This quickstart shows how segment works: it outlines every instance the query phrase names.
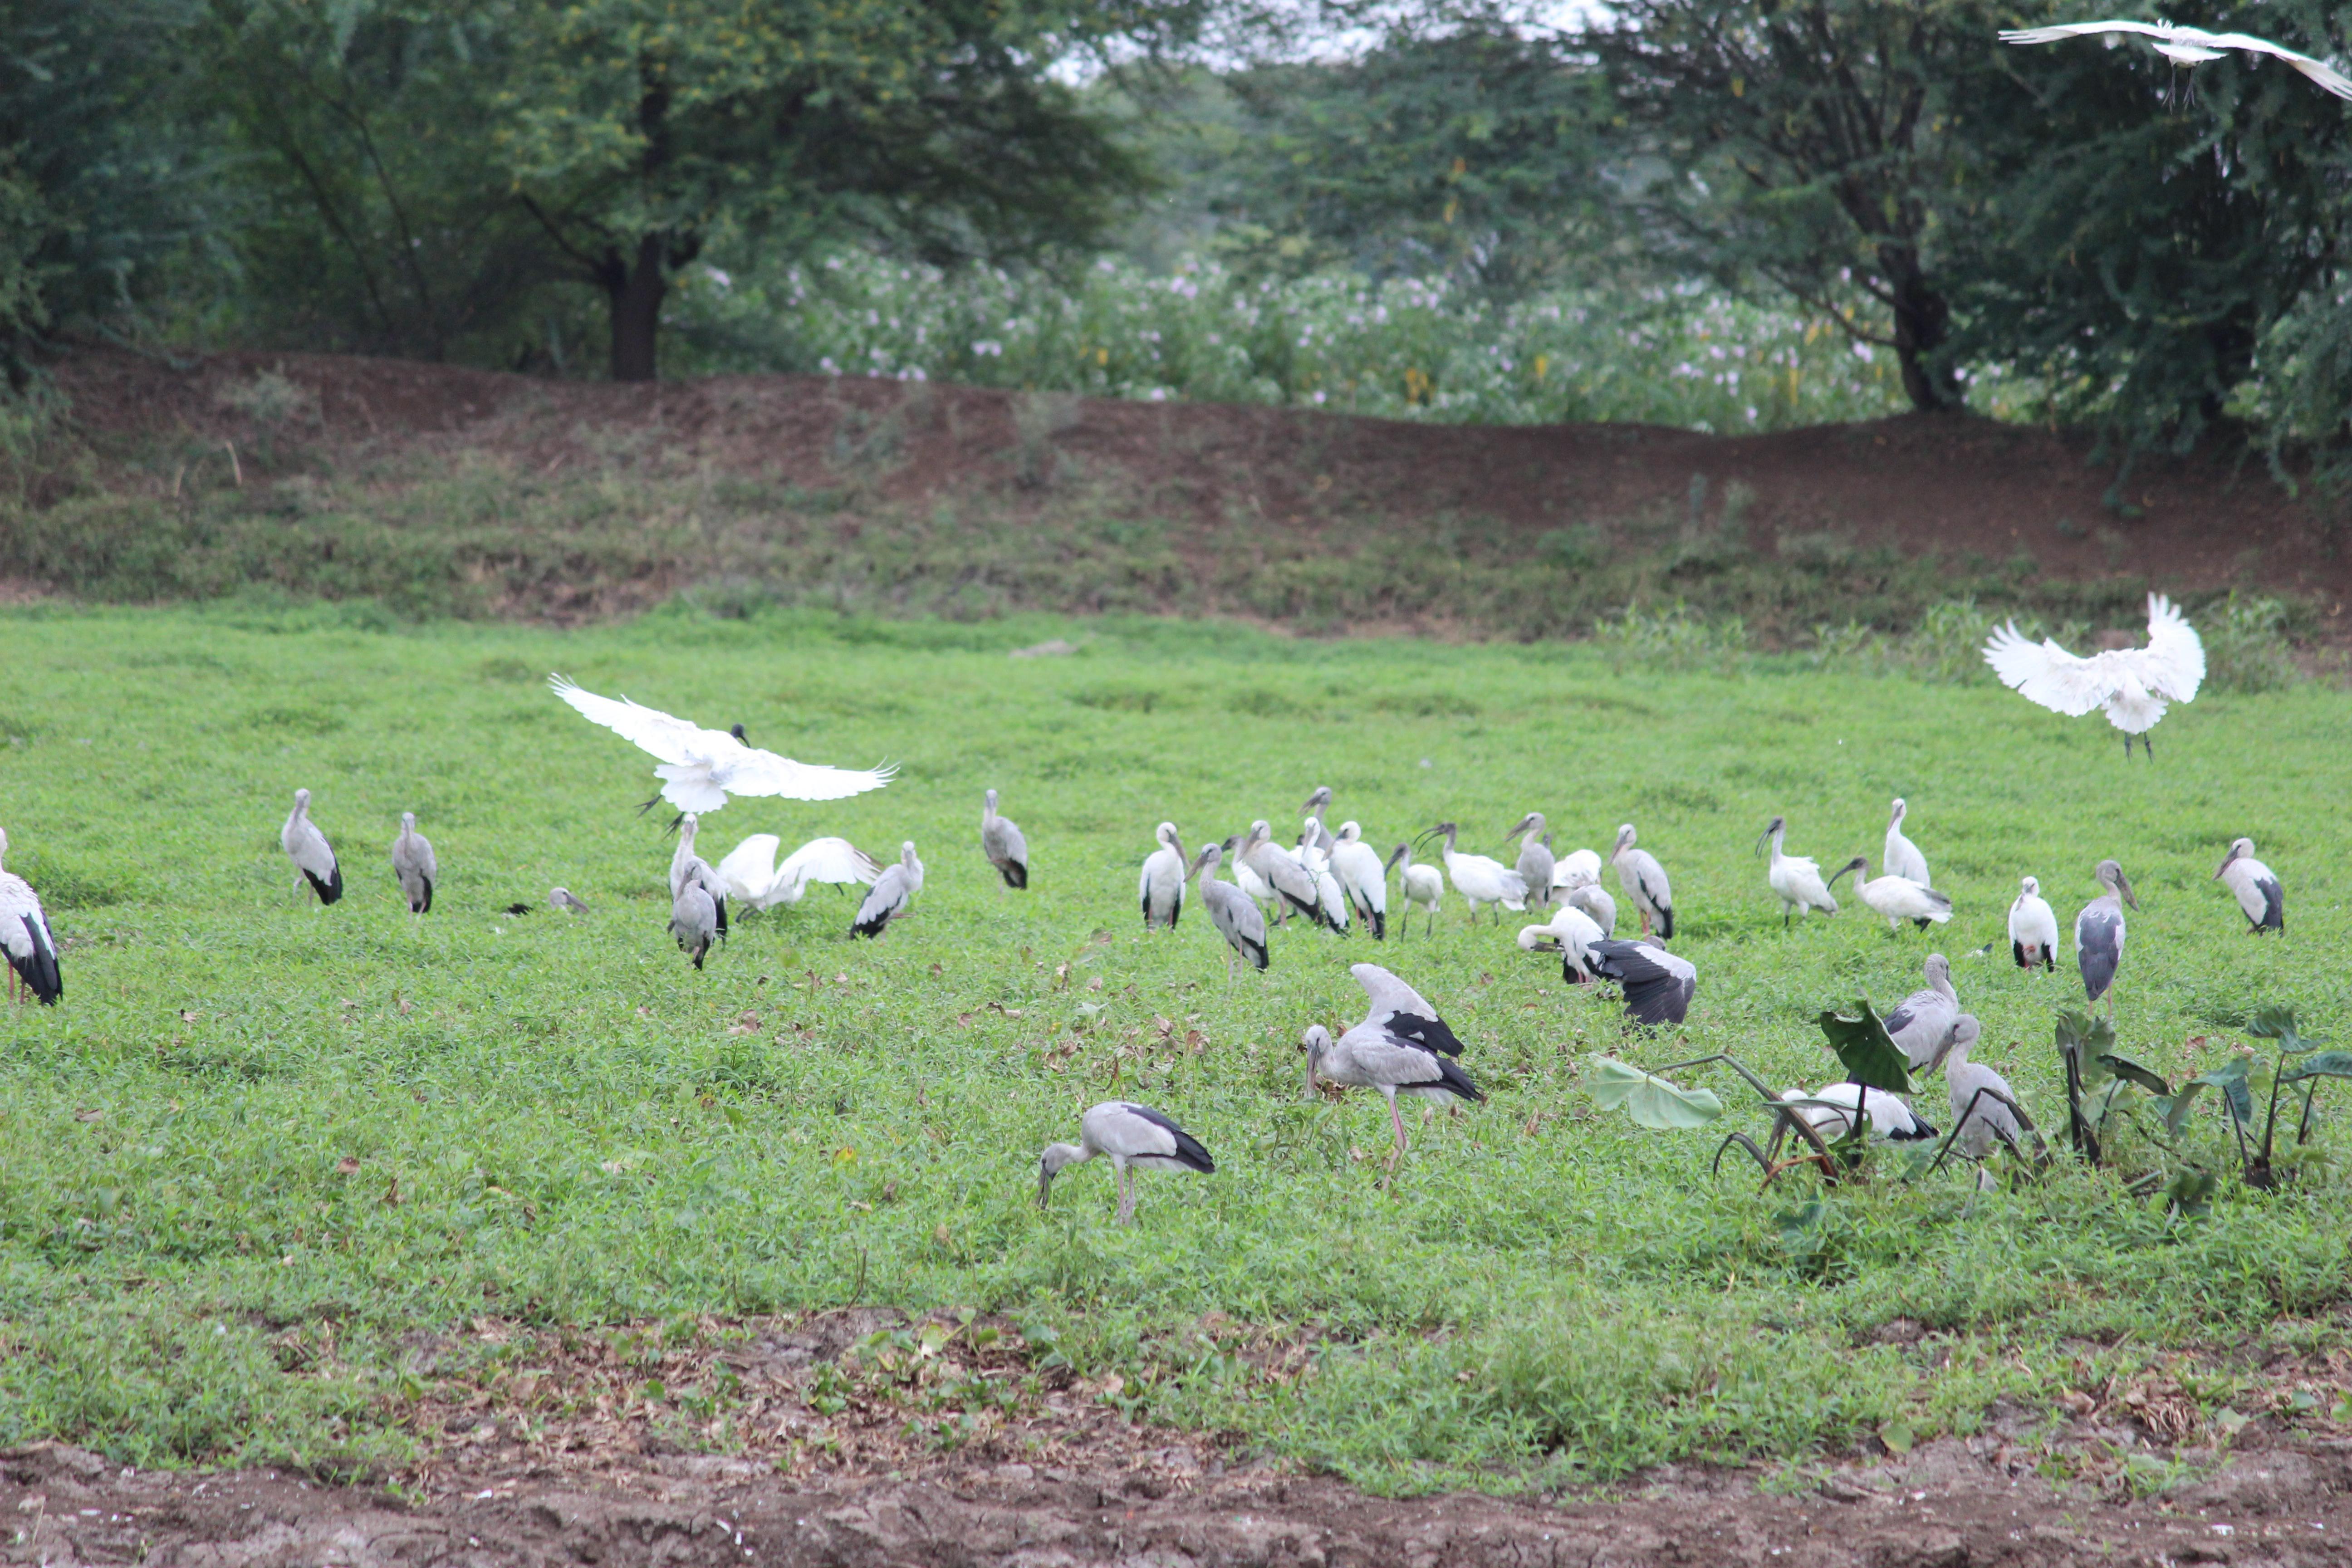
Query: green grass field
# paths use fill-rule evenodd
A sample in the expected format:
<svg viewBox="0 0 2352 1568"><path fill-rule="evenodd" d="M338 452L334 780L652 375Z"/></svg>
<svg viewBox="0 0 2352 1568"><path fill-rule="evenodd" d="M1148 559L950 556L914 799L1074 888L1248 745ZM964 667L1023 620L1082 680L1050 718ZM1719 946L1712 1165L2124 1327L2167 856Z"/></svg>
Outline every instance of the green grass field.
<svg viewBox="0 0 2352 1568"><path fill-rule="evenodd" d="M397 1463L414 1442L406 1336L485 1315L579 1326L877 1303L1000 1312L1075 1369L1121 1373L1131 1407L1391 1487L1574 1481L1679 1456L1803 1457L1863 1437L1969 1429L1996 1397L2035 1403L2168 1352L2323 1338L2347 1285L2347 1089L2323 1089L2320 1134L2280 1192L2224 1187L2208 1216L2180 1220L2123 1187L2157 1155L2126 1132L2112 1174L2071 1167L1970 1202L1966 1173L1759 1190L1751 1163L1707 1177L1713 1134L1648 1132L1594 1110L1579 1080L1602 1050L1655 1065L1731 1047L1778 1085L1829 1079L1818 1010L1904 994L1939 946L2000 1066L2046 1128L2063 1123L2051 1020L2080 985L1979 957L2028 870L2069 921L2101 856L2118 857L2142 896L2116 1003L2123 1048L2168 1072L2221 1060L2252 1007L2288 1002L2319 1032L2345 1026L2347 695L2329 686L2201 698L2163 722L2155 766L2129 765L2102 721L2060 721L1999 689L1759 665L1741 678L1622 671L1573 647L1296 642L1197 622L877 623L665 613L600 631L339 629L329 617L224 611L0 614L0 824L66 944L66 1003L0 1023L0 1444L58 1436L138 1462ZM1163 816L1194 844L1294 810L1321 783L1381 847L1449 816L1481 840L1540 807L1567 849L1633 821L1670 871L1700 988L1688 1028L1647 1039L1450 896L1433 941L1276 933L1271 971L1233 987L1204 921L1146 937L1134 903L1136 869ZM845 899L747 919L698 975L666 938L667 839L634 814L651 762L547 694L553 669L815 761L903 763L888 790L835 805L739 802L706 823L712 859L753 830L920 846L929 878L914 914L877 945L848 942ZM1377 1098L1322 1108L1301 1099L1300 1029L1361 1016L1347 963L1370 956L1395 967L1445 1011L1491 1103L1423 1126L1391 1191L1376 1185L1387 1131ZM1929 936L1849 912L1784 932L1750 846L1769 815L1788 814L1792 853L1874 856L1895 794L1960 914ZM1115 1228L1107 1166L1068 1172L1044 1215L1034 1206L1035 1152L1114 1093L1170 1110L1218 1156L1213 1178L1146 1178L1138 1226ZM276 835L297 784L343 855L351 892L332 910L297 898ZM2288 887L2286 939L2253 942L2211 871L2235 835L2251 834ZM1033 890L1002 891L976 847L980 795L992 784L1034 846ZM386 854L404 808L437 845L445 879L423 922L401 909ZM1269 1329L1315 1348L1303 1377L1235 1353L1240 1334ZM560 881L594 904L584 919L499 913ZM1083 642L1074 658L1010 660L1010 647L1057 633ZM2209 1096L2188 1142L2218 1164L2224 1139ZM1730 1128L1768 1126L1718 1068ZM1938 1331L1909 1346L1868 1332L1901 1315ZM2226 1353L2199 1395L2218 1409L2232 1392ZM1921 1109L1948 1126L1939 1078Z"/></svg>

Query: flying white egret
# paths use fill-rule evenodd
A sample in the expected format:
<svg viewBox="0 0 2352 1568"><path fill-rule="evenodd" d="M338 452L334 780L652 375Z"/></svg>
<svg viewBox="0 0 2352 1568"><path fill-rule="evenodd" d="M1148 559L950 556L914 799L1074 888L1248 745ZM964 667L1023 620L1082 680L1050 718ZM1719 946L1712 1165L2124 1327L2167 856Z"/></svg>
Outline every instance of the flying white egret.
<svg viewBox="0 0 2352 1568"><path fill-rule="evenodd" d="M1028 852L1024 836L1016 825L998 813L998 792L992 788L985 790L981 840L984 855L996 868L1007 889L1025 889L1028 882Z"/></svg>
<svg viewBox="0 0 2352 1568"><path fill-rule="evenodd" d="M1955 1021L1953 1043L1948 1054L1946 1072L1950 1106L1958 1121L1953 1146L1969 1159L1986 1159L1998 1141L2015 1146L2024 1135L2011 1104L2016 1099L2004 1077L1989 1066L1970 1061L1969 1053L1980 1036L1980 1025L1973 1016L1963 1014Z"/></svg>
<svg viewBox="0 0 2352 1568"><path fill-rule="evenodd" d="M1281 906L1276 923L1284 922L1293 910L1317 923L1325 923L1326 918L1315 880L1294 855L1272 844L1270 824L1265 819L1255 819L1236 859L1255 871L1263 882L1273 890Z"/></svg>
<svg viewBox="0 0 2352 1568"><path fill-rule="evenodd" d="M688 882L701 886L713 906L715 931L720 939L729 935L728 886L713 868L696 852L695 845L698 831L698 816L687 812L680 816L678 837L669 872L669 883L675 900Z"/></svg>
<svg viewBox="0 0 2352 1568"><path fill-rule="evenodd" d="M912 840L903 841L899 861L881 870L859 909L851 925L851 935L877 939L892 921L904 917L914 895L922 889L925 872Z"/></svg>
<svg viewBox="0 0 2352 1568"><path fill-rule="evenodd" d="M674 894L672 916L667 929L690 957L694 967L699 972L719 927L717 901L700 879L690 879L680 883Z"/></svg>
<svg viewBox="0 0 2352 1568"><path fill-rule="evenodd" d="M1469 905L1473 924L1482 905L1496 905L1496 922L1499 924L1501 908L1521 912L1526 907L1528 889L1518 872L1486 856L1461 852L1457 849L1458 826L1451 820L1438 825L1423 837L1443 837L1442 857L1447 879Z"/></svg>
<svg viewBox="0 0 2352 1568"><path fill-rule="evenodd" d="M2021 893L2009 910L2008 926L2015 963L2020 968L2031 969L2039 964L2046 971L2054 971L2054 952L2058 940L2058 930L2053 910L2040 895L2038 879L2029 875L2021 879Z"/></svg>
<svg viewBox="0 0 2352 1568"><path fill-rule="evenodd" d="M1517 837L1521 843L1514 867L1527 889L1528 900L1531 905L1550 906L1558 863L1545 840L1547 835L1546 817L1541 812L1529 812L1505 837Z"/></svg>
<svg viewBox="0 0 2352 1568"><path fill-rule="evenodd" d="M1519 947L1531 951L1550 946L1561 953L1563 980L1570 984L1590 984L1600 977L1592 952L1592 945L1605 939L1606 933L1598 923L1577 906L1564 902L1555 909L1547 924L1522 926L1517 937Z"/></svg>
<svg viewBox="0 0 2352 1568"><path fill-rule="evenodd" d="M2002 682L2034 702L2065 716L2080 716L2103 707L2112 726L2124 732L2127 761L2135 734L2153 761L2147 732L2164 715L2169 703L2192 700L2207 671L2201 639L2179 611L2163 595L2148 595L2148 643L2145 647L2104 651L2084 658L2074 656L2048 638L2037 645L2017 631L2013 621L1993 631L1982 655Z"/></svg>
<svg viewBox="0 0 2352 1568"><path fill-rule="evenodd" d="M1236 886L1218 880L1213 874L1223 855L1223 846L1213 842L1202 847L1193 864L1198 875L1198 895L1210 921L1231 950L1226 960L1229 984L1234 977L1235 957L1264 972L1269 963L1265 919L1256 902Z"/></svg>
<svg viewBox="0 0 2352 1568"><path fill-rule="evenodd" d="M559 911L585 913L590 906L564 887L557 886L551 888L548 906Z"/></svg>
<svg viewBox="0 0 2352 1568"><path fill-rule="evenodd" d="M828 837L813 839L778 863L779 836L762 833L747 837L718 864L714 870L728 897L747 911L798 903L811 883L871 886L882 871L881 864L844 838Z"/></svg>
<svg viewBox="0 0 2352 1568"><path fill-rule="evenodd" d="M1866 906L1887 920L1890 930L1899 930L1900 921L1908 919L1924 930L1929 923L1944 923L1950 920L1952 905L1948 895L1904 878L1889 874L1870 879L1866 857L1856 856L1830 879L1831 883L1850 872L1856 875L1855 891Z"/></svg>
<svg viewBox="0 0 2352 1568"><path fill-rule="evenodd" d="M1891 1093L1846 1082L1829 1084L1811 1093L1797 1089L1784 1089L1780 1100L1830 1142L1847 1137L1857 1110L1873 1132L1895 1142L1930 1140L1937 1136L1937 1130L1917 1116L1913 1108Z"/></svg>
<svg viewBox="0 0 2352 1568"><path fill-rule="evenodd" d="M294 805L281 830L281 845L304 880L295 885L298 899L306 884L316 892L321 905L331 905L342 895L343 884L337 858L328 840L310 817L310 792L306 788L296 789Z"/></svg>
<svg viewBox="0 0 2352 1568"><path fill-rule="evenodd" d="M1133 1172L1139 1169L1160 1169L1213 1173L1215 1163L1205 1147L1160 1111L1130 1102L1114 1101L1094 1105L1081 1119L1079 1143L1049 1143L1040 1156L1037 1202L1041 1210L1047 1205L1052 1182L1064 1168L1101 1156L1112 1163L1118 1195L1118 1224L1131 1224L1137 1199Z"/></svg>
<svg viewBox="0 0 2352 1568"><path fill-rule="evenodd" d="M25 879L0 868L0 954L5 954L8 964L11 1000L17 1000L28 993L45 1005L55 1005L62 996L61 971L56 943L38 896ZM5 830L0 830L0 858L4 858L9 843Z"/></svg>
<svg viewBox="0 0 2352 1568"><path fill-rule="evenodd" d="M1442 901L1444 884L1443 874L1433 866L1415 862L1410 843L1400 843L1386 865L1399 869L1399 881L1405 906L1400 931L1400 941L1409 932L1410 913L1418 909L1425 912L1427 932L1433 933L1435 914Z"/></svg>
<svg viewBox="0 0 2352 1568"><path fill-rule="evenodd" d="M2079 911L2074 926L2076 955L2089 1001L2094 1003L2109 993L2121 961L2126 932L2123 907L2126 903L2137 911L2137 899L2118 863L2112 858L2100 861L2094 874L2105 891Z"/></svg>
<svg viewBox="0 0 2352 1568"><path fill-rule="evenodd" d="M2242 837L2232 842L2214 878L2224 881L2248 920L2252 934L2267 930L2284 932L2283 889L2275 874L2256 857L2252 839Z"/></svg>
<svg viewBox="0 0 2352 1568"><path fill-rule="evenodd" d="M401 830L391 848L391 858L396 879L413 915L430 911L438 866L431 842L415 831L415 814L404 811L401 819Z"/></svg>
<svg viewBox="0 0 2352 1568"><path fill-rule="evenodd" d="M1696 965L1662 947L1654 938L1634 940L1605 940L1587 944L1595 973L1621 984L1627 1014L1642 1025L1683 1024L1696 987Z"/></svg>
<svg viewBox="0 0 2352 1568"><path fill-rule="evenodd" d="M1903 833L1903 825L1907 816L1907 805L1904 797L1895 797L1892 803L1888 826L1885 836L1882 868L1886 874L1899 876L1926 887L1933 886L1927 862L1916 845Z"/></svg>
<svg viewBox="0 0 2352 1568"><path fill-rule="evenodd" d="M1366 924L1375 941L1384 940L1387 900L1385 868L1376 850L1362 841L1360 824L1352 820L1342 822L1328 857L1329 869L1359 919Z"/></svg>
<svg viewBox="0 0 2352 1568"><path fill-rule="evenodd" d="M655 772L665 783L654 800L667 800L680 813L709 813L723 807L730 796L776 796L808 801L837 800L885 786L896 773L895 765L858 771L803 763L748 745L739 723L731 731L709 730L626 700L607 699L586 691L562 676L550 676L551 689L584 717L623 736L659 761Z"/></svg>
<svg viewBox="0 0 2352 1568"><path fill-rule="evenodd" d="M1662 867L1651 854L1637 847L1634 825L1622 824L1610 858L1616 868L1622 890L1635 905L1640 916L1641 934L1647 938L1654 928L1661 945L1673 937L1674 921L1671 889Z"/></svg>
<svg viewBox="0 0 2352 1568"><path fill-rule="evenodd" d="M1182 908L1188 868L1178 832L1173 823L1162 822L1154 834L1159 847L1143 861L1139 885L1139 898L1146 930L1158 926L1172 929L1177 925Z"/></svg>
<svg viewBox="0 0 2352 1568"><path fill-rule="evenodd" d="M1423 1016L1413 1011L1413 1004L1427 1006L1411 988L1381 967L1361 963L1350 968L1372 1003L1367 1019L1347 1030L1335 1044L1321 1025L1311 1026L1301 1038L1307 1054L1306 1091L1312 1098L1320 1080L1343 1088L1371 1088L1382 1094L1390 1110L1395 1141L1388 1166L1391 1172L1407 1148L1407 1135L1395 1102L1400 1093L1441 1099L1450 1096L1477 1103L1486 1098L1431 1035L1443 1030L1443 1041L1453 1042L1452 1032L1431 1012Z"/></svg>
<svg viewBox="0 0 2352 1568"><path fill-rule="evenodd" d="M2233 50L2279 58L2326 90L2340 98L2352 99L2352 79L2315 58L2254 36L2242 33L2217 33L2160 21L2107 20L2004 30L1998 34L2002 43L2026 45L2055 42L2090 35L2132 34L2148 37L2157 52L2178 65L2193 66L2222 58L2225 53Z"/></svg>
<svg viewBox="0 0 2352 1568"><path fill-rule="evenodd" d="M1909 994L1882 1021L1890 1039L1904 1052L1910 1069L1920 1075L1933 1070L1951 1046L1953 1023L1962 1013L1950 978L1948 960L1940 952L1930 952L1922 964L1927 986Z"/></svg>
<svg viewBox="0 0 2352 1568"><path fill-rule="evenodd" d="M1795 913L1817 910L1833 916L1839 912L1839 905L1822 879L1816 861L1810 858L1786 856L1783 849L1786 824L1784 816L1775 816L1758 842L1759 849L1769 842L1770 852L1767 884L1783 905L1784 931Z"/></svg>

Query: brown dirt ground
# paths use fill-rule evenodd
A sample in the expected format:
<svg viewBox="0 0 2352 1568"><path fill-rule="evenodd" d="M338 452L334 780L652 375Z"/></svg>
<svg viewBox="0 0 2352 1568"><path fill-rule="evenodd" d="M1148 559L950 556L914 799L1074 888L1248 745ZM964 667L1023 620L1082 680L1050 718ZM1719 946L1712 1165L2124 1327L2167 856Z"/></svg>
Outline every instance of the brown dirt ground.
<svg viewBox="0 0 2352 1568"><path fill-rule="evenodd" d="M852 472L877 500L913 503L977 488L1017 495L1045 452L1121 475L1167 517L1189 521L1188 553L1247 546L1252 530L1312 537L1366 516L1486 516L1528 538L1576 521L1681 513L1700 474L1717 500L1736 482L1754 494L1744 515L1753 545L1769 550L1781 535L1834 531L1859 544L2004 560L2029 553L2047 574L2074 579L2123 574L2180 592L2242 584L2304 595L2335 616L2352 595L2352 563L2313 511L2272 480L2261 459L2146 458L2125 487L2137 519L2112 513L2103 502L2114 468L2092 462L2089 438L1968 418L1912 417L1732 438L1631 425L1495 427L1420 425L1250 406L1130 403L878 381L784 376L734 376L639 385L554 381L400 361L296 354L211 356L179 369L127 353L92 349L57 366L79 426L102 445L163 441L217 462L266 434L221 392L274 370L316 397L298 416L308 439L357 457L492 455L522 474L636 459L822 487Z"/></svg>
<svg viewBox="0 0 2352 1568"><path fill-rule="evenodd" d="M630 1333L588 1340L492 1321L415 1345L415 1364L501 1365L467 1395L458 1377L410 1414L432 1445L424 1464L380 1487L334 1486L289 1471L138 1472L78 1448L45 1444L0 1455L0 1561L48 1567L138 1563L248 1568L431 1563L1083 1565L1680 1563L1935 1565L2219 1563L2313 1565L2352 1560L2352 1436L2320 1415L2352 1382L2352 1357L2274 1363L2236 1401L2254 1412L2222 1449L2179 1384L2162 1372L2067 1397L2071 1414L2053 1420L1999 1406L1982 1433L1775 1474L1758 1468L1668 1467L1592 1499L1524 1501L1461 1494L1397 1500L1245 1456L1237 1447L1130 1422L1105 1400L1117 1389L1048 1374L950 1454L908 1431L930 1391L973 1377L1020 1377L1017 1339L976 1345L945 1319L925 1351L866 1360L844 1383L851 1397L822 1415L806 1401L813 1373L879 1329L922 1327L872 1309L749 1324L651 1352ZM742 1422L726 1453L690 1452L673 1440L692 1431L631 1391L647 1373L707 1379L721 1361L740 1381ZM2149 1499L2131 1483L2154 1472L2177 1483ZM1297 1347L1264 1342L1255 1353L1280 1364Z"/></svg>

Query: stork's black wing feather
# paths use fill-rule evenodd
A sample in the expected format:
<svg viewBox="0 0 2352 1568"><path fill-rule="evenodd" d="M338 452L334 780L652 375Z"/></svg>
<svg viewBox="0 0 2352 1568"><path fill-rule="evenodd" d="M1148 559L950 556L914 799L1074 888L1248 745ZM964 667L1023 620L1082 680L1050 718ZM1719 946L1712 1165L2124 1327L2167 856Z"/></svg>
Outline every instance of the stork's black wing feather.
<svg viewBox="0 0 2352 1568"><path fill-rule="evenodd" d="M1127 1111L1169 1132L1174 1141L1175 1150L1171 1157L1190 1168L1203 1173L1213 1173L1215 1168L1213 1159L1202 1144L1164 1114L1150 1108L1131 1102L1120 1102Z"/></svg>
<svg viewBox="0 0 2352 1568"><path fill-rule="evenodd" d="M1443 1019L1431 1016L1399 1012L1391 1015L1382 1025L1391 1033L1433 1051L1457 1058L1462 1054L1463 1044Z"/></svg>

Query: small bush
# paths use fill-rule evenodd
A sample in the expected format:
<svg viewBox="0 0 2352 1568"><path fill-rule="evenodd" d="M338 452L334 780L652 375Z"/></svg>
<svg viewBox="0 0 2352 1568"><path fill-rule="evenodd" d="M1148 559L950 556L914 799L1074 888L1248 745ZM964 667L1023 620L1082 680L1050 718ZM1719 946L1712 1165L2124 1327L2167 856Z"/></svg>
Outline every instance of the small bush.
<svg viewBox="0 0 2352 1568"><path fill-rule="evenodd" d="M2285 689L2305 678L2294 658L2286 627L2288 607L2275 597L2243 597L2234 589L2226 600L2205 612L2200 628L2207 654L2209 684L2219 690L2255 692Z"/></svg>

